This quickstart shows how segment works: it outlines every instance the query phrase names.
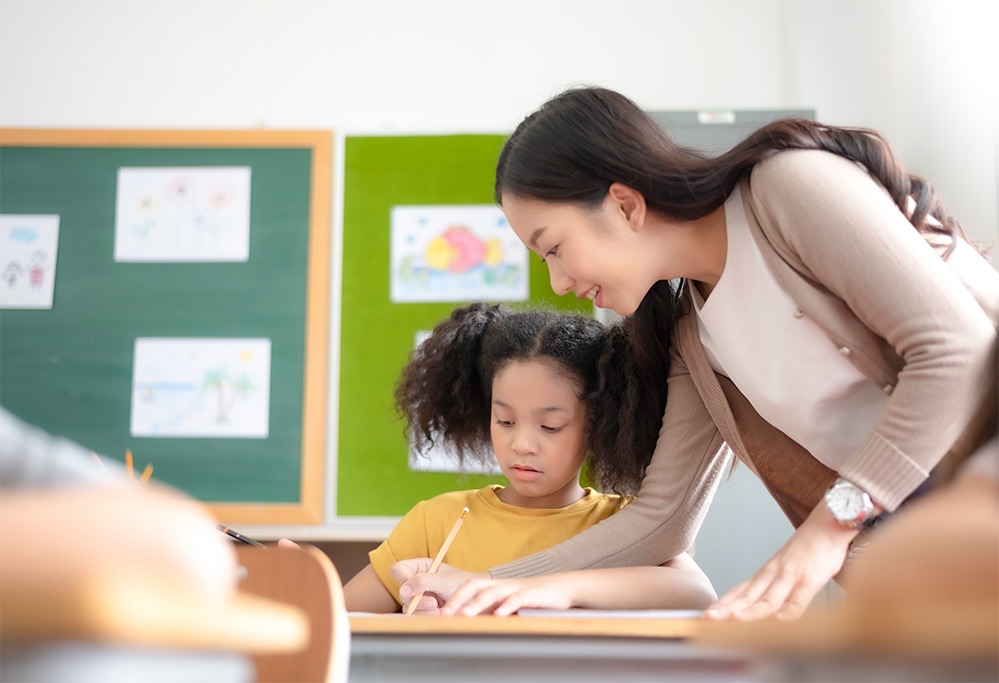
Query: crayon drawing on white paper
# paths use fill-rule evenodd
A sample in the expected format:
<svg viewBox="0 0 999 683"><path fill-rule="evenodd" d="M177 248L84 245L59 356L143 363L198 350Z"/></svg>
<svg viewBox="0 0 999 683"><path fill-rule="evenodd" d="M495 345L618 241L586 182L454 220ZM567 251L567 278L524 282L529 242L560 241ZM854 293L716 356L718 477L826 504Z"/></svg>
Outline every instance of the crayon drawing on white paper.
<svg viewBox="0 0 999 683"><path fill-rule="evenodd" d="M251 171L250 167L163 167L159 168L123 167L118 170L116 207L114 257L116 262L246 262L249 257L250 201Z"/></svg>
<svg viewBox="0 0 999 683"><path fill-rule="evenodd" d="M53 302L60 216L56 215L22 215L9 214L0 216L0 308L17 309L52 309Z"/></svg>
<svg viewBox="0 0 999 683"><path fill-rule="evenodd" d="M269 411L271 343L270 339L174 338L136 338L134 351L130 434L141 437L267 438L269 430Z"/></svg>
<svg viewBox="0 0 999 683"><path fill-rule="evenodd" d="M397 303L467 301L475 300L510 301L527 300L529 290L528 253L509 226L500 208L490 205L426 205L422 206L394 206L391 210L391 301Z"/></svg>

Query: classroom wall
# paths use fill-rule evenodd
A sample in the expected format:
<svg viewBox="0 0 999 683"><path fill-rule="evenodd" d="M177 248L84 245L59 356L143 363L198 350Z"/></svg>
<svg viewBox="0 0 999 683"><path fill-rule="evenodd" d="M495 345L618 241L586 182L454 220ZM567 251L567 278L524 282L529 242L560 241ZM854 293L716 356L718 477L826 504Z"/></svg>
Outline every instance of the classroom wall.
<svg viewBox="0 0 999 683"><path fill-rule="evenodd" d="M42 127L243 128L327 128L342 133L505 133L548 96L571 84L594 83L621 90L650 110L717 108L775 109L814 108L819 119L832 124L870 126L884 132L909 168L934 180L951 210L978 240L996 240L999 145L997 82L999 47L990 33L999 22L999 2L984 0L258 0L0 0L0 125ZM745 505L766 506L765 493L749 503L718 507L722 520L709 520L708 528L732 528L740 521L755 539L770 533L776 546L787 532L780 519L749 523ZM337 387L338 285L334 282L330 387ZM754 569L758 558L744 557L727 571L736 577ZM336 444L336 391L331 392L329 444ZM333 239L333 274L339 273L339 243ZM334 180L335 214L341 193Z"/></svg>
<svg viewBox="0 0 999 683"><path fill-rule="evenodd" d="M982 240L996 235L999 140L996 99L999 48L989 32L999 23L999 3L984 0L477 0L23 0L0 0L0 123L10 126L221 127L321 127L350 132L506 132L546 97L570 84L591 81L624 91L649 109L814 107L825 122L876 127L887 134L907 165L934 179L956 214Z"/></svg>

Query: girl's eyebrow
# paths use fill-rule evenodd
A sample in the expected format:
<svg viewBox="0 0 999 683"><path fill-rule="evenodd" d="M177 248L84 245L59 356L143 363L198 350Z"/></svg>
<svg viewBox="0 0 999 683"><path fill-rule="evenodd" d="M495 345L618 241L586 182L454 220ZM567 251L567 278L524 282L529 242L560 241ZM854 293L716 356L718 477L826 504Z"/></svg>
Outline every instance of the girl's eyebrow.
<svg viewBox="0 0 999 683"><path fill-rule="evenodd" d="M528 240L528 247L538 248L538 239L543 232L545 231L546 227L540 227L533 231L530 236Z"/></svg>

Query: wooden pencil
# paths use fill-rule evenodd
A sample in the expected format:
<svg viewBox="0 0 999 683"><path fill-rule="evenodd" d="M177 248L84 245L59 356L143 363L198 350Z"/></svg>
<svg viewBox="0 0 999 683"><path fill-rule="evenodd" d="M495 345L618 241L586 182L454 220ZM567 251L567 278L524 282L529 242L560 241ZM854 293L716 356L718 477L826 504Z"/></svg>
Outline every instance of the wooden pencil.
<svg viewBox="0 0 999 683"><path fill-rule="evenodd" d="M429 568L428 573L435 573L437 570L454 539L465 518L469 511L468 507L464 507ZM421 592L413 597L406 610L408 616L414 612L420 600L423 596L425 592Z"/></svg>
<svg viewBox="0 0 999 683"><path fill-rule="evenodd" d="M140 482L144 484L148 482L151 477L153 471L153 467L151 464L147 464L141 476Z"/></svg>
<svg viewBox="0 0 999 683"><path fill-rule="evenodd" d="M133 457L130 449L126 450L125 459L127 475L130 480L134 480L134 476Z"/></svg>

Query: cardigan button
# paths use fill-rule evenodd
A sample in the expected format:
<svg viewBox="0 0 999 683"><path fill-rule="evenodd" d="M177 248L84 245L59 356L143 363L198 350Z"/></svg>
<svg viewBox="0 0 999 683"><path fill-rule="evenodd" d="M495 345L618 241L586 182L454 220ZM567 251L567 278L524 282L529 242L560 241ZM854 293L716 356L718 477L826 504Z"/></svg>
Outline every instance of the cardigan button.
<svg viewBox="0 0 999 683"><path fill-rule="evenodd" d="M804 314L802 310L799 306L798 308L796 308L793 314L793 317L798 318L802 318Z"/></svg>
<svg viewBox="0 0 999 683"><path fill-rule="evenodd" d="M851 350L848 346L844 346L839 348L839 352L844 356L848 356L851 354Z"/></svg>
<svg viewBox="0 0 999 683"><path fill-rule="evenodd" d="M888 383L886 384L885 384L882 390L886 395L891 395L894 389L894 385L890 384L892 383Z"/></svg>

